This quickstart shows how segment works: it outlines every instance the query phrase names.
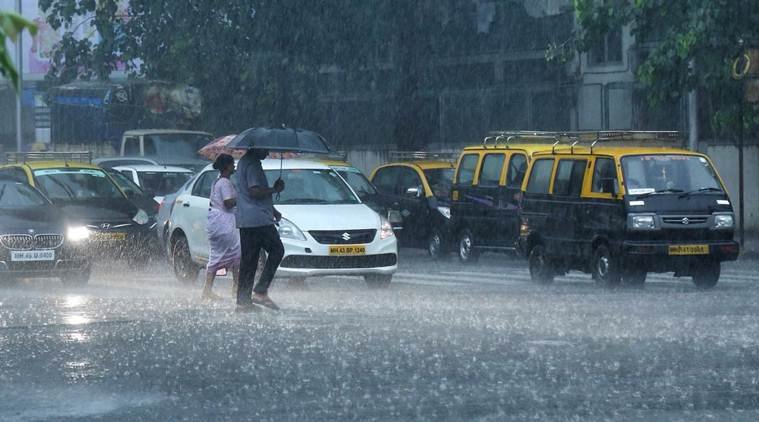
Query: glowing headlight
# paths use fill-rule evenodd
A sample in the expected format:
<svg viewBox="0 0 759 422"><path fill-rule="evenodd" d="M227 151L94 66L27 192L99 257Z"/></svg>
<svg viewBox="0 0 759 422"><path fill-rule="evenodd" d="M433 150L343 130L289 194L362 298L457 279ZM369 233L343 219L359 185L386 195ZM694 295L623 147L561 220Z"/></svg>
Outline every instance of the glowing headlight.
<svg viewBox="0 0 759 422"><path fill-rule="evenodd" d="M66 237L69 241L76 242L82 241L88 239L90 235L90 231L87 227L81 226L74 226L68 228Z"/></svg>
<svg viewBox="0 0 759 422"><path fill-rule="evenodd" d="M297 240L305 241L306 238L302 231L292 222L284 218L282 218L278 226L278 232L281 238L287 238Z"/></svg>
<svg viewBox="0 0 759 422"><path fill-rule="evenodd" d="M450 207L438 206L437 209L446 219L450 219L451 218L451 214Z"/></svg>
<svg viewBox="0 0 759 422"><path fill-rule="evenodd" d="M656 228L654 215L637 215L632 217L632 228L636 230L652 230Z"/></svg>
<svg viewBox="0 0 759 422"><path fill-rule="evenodd" d="M149 218L147 214L144 210L140 209L133 218L133 221L138 224L141 225L147 224L149 220Z"/></svg>
<svg viewBox="0 0 759 422"><path fill-rule="evenodd" d="M734 216L727 214L718 214L714 216L714 229L730 229L734 227Z"/></svg>
<svg viewBox="0 0 759 422"><path fill-rule="evenodd" d="M381 217L380 234L380 239L383 240L388 238L395 235L393 231L392 226L388 220L383 217Z"/></svg>

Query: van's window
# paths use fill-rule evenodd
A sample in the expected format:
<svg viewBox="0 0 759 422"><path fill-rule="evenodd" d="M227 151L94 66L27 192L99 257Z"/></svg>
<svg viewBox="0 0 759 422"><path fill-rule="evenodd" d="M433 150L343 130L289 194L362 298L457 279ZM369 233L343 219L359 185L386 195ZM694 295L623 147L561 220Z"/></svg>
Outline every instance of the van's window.
<svg viewBox="0 0 759 422"><path fill-rule="evenodd" d="M479 157L477 154L467 154L461 160L457 176L456 184L472 184L474 179L474 175L477 164Z"/></svg>
<svg viewBox="0 0 759 422"><path fill-rule="evenodd" d="M544 194L548 194L549 190L551 176L554 159L542 159L536 161L533 165L526 191L529 193Z"/></svg>
<svg viewBox="0 0 759 422"><path fill-rule="evenodd" d="M579 196L581 192L584 176L584 172L587 165L587 160L568 160L564 159L559 162L553 186L553 194L567 196Z"/></svg>
<svg viewBox="0 0 759 422"><path fill-rule="evenodd" d="M614 187L617 183L617 175L613 159L607 158L598 158L595 162L592 184L592 192L599 193L614 193Z"/></svg>
<svg viewBox="0 0 759 422"><path fill-rule="evenodd" d="M135 137L126 137L125 140L124 151L124 155L140 155L139 138Z"/></svg>
<svg viewBox="0 0 759 422"><path fill-rule="evenodd" d="M443 168L441 169L430 169L424 170L424 174L432 191L433 195L438 199L449 200L454 170L453 168Z"/></svg>
<svg viewBox="0 0 759 422"><path fill-rule="evenodd" d="M388 194L394 194L398 178L398 173L399 169L396 167L386 167L378 170L375 174L372 181L373 183L381 193Z"/></svg>
<svg viewBox="0 0 759 422"><path fill-rule="evenodd" d="M520 189L527 169L527 162L526 157L522 154L515 154L510 158L507 173L507 180L506 178L507 187Z"/></svg>
<svg viewBox="0 0 759 422"><path fill-rule="evenodd" d="M498 186L505 158L505 154L486 154L481 167L479 180L478 184L479 186L490 187Z"/></svg>
<svg viewBox="0 0 759 422"><path fill-rule="evenodd" d="M158 155L157 150L154 139L153 138L149 136L145 136L144 139L143 143L144 153L145 156L153 156Z"/></svg>
<svg viewBox="0 0 759 422"><path fill-rule="evenodd" d="M201 174L193 187L192 196L196 196L206 198L210 198L211 189L214 182L218 177L218 171L212 170Z"/></svg>
<svg viewBox="0 0 759 422"><path fill-rule="evenodd" d="M10 168L0 169L0 178L5 179L16 181L16 182L29 183L28 178L26 174L22 169L14 167L8 167Z"/></svg>
<svg viewBox="0 0 759 422"><path fill-rule="evenodd" d="M646 155L625 157L621 160L625 183L626 192L633 195L651 193L664 190L679 192L701 191L705 192L714 191L723 191L715 171L711 166L706 158L698 156L669 154L671 155Z"/></svg>

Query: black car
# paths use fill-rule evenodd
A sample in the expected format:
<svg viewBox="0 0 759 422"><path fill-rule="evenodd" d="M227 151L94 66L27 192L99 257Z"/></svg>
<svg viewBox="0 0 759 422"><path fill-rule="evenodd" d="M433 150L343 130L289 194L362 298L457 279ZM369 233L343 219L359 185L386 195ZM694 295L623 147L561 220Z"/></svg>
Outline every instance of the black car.
<svg viewBox="0 0 759 422"><path fill-rule="evenodd" d="M59 277L64 284L79 285L88 283L90 272L90 264L86 256L85 249L89 231L86 227L70 223L57 208L37 190L26 183L0 178L0 277L4 281L28 277Z"/></svg>

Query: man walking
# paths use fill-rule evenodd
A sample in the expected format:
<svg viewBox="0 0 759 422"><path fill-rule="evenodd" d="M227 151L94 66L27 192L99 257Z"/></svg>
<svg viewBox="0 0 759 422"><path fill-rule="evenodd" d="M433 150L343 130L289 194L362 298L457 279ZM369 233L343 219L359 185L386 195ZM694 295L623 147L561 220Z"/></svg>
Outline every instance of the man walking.
<svg viewBox="0 0 759 422"><path fill-rule="evenodd" d="M268 296L268 290L277 269L284 255L284 248L275 225L281 220L281 215L273 206L273 194L284 191L285 183L280 178L270 188L260 160L266 159L268 150L250 149L239 161L237 169L237 186L238 196L236 222L240 231L241 255L239 282L237 293L237 310L242 312L255 310L254 304L265 306L275 310L280 309ZM268 255L265 265L258 282L254 287L256 270L261 249L265 250Z"/></svg>

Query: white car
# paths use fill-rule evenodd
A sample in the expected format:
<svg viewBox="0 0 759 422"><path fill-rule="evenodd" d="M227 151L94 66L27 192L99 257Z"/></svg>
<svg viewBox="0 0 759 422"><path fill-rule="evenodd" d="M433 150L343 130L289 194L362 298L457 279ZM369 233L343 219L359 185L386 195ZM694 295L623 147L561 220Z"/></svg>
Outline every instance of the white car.
<svg viewBox="0 0 759 422"><path fill-rule="evenodd" d="M125 165L113 167L113 169L122 173L145 191L153 195L156 202L160 204L164 196L176 192L181 187L193 176L194 172L189 169L181 167L141 164Z"/></svg>
<svg viewBox="0 0 759 422"><path fill-rule="evenodd" d="M397 242L391 227L387 220L362 203L356 194L338 174L328 166L317 161L294 159L279 160L268 159L263 161L263 167L271 184L281 175L287 188L275 199L275 206L284 217L277 227L285 249L284 258L276 274L280 278L302 278L314 276L348 275L363 276L370 286L388 286L397 268ZM180 281L191 282L197 278L197 271L208 261L209 247L206 231L209 197L213 181L218 177L218 172L208 166L178 192L171 215L168 249L175 274Z"/></svg>

